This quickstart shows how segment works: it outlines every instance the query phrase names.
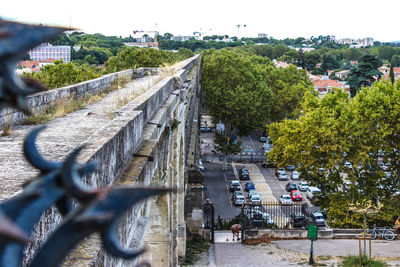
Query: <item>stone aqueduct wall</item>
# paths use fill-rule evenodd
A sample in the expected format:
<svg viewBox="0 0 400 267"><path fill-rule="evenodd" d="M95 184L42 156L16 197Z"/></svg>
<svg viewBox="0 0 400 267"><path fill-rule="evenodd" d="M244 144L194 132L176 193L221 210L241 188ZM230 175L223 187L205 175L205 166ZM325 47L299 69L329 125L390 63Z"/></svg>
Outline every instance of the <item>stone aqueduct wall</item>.
<svg viewBox="0 0 400 267"><path fill-rule="evenodd" d="M116 79L120 77L127 76L133 79L155 74L157 70L156 68L141 68L137 69L130 69L105 75L95 79L59 88L41 92L27 96L27 104L29 108L33 113L37 113L61 100L67 100L71 98L79 98L87 94L93 94L105 89ZM7 124L14 125L22 122L27 117L24 113L11 108L5 108L0 111L0 128Z"/></svg>
<svg viewBox="0 0 400 267"><path fill-rule="evenodd" d="M84 178L86 183L94 187L105 187L113 185L135 185L140 186L153 184L179 188L178 193L166 195L148 200L132 208L121 221L118 236L124 247L136 249L145 245L149 250L139 259L134 262L113 258L103 251L99 237L95 235L81 243L67 259L64 266L131 266L136 262L147 259L155 266L177 266L179 258L183 258L185 254L186 228L184 214L184 199L186 187L185 152L188 145L195 148L198 138L190 133L197 135L198 125L192 115L199 98L201 65L198 54L185 61L182 68L173 76L166 77L147 91L118 110L114 112L114 119L105 127L95 132L83 142L86 146L78 158L80 162L95 160L100 163L98 170ZM53 229L60 223L61 218L55 209L51 209L44 215L33 233L33 241L25 250L27 262ZM80 91L81 86L101 88L119 75L144 75L144 70L129 70L107 78L69 87L70 93ZM64 87L50 93L56 95L64 95ZM44 97L41 92L37 97L57 99L52 96ZM187 142L188 137L191 141Z"/></svg>

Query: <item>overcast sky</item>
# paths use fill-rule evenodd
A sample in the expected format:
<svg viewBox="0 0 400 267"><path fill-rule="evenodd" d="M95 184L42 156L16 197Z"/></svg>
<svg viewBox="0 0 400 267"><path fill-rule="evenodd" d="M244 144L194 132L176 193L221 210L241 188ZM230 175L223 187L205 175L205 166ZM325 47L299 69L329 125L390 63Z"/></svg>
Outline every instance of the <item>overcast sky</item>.
<svg viewBox="0 0 400 267"><path fill-rule="evenodd" d="M350 37L354 39L372 36L375 40L384 41L400 40L399 21L400 0L260 0L205 0L201 1L183 0L144 0L138 1L120 0L102 1L80 0L57 1L43 0L36 1L21 0L17 1L3 0L1 4L0 13L1 18L23 22L38 23L49 25L56 25L71 26L88 33L101 33L107 35L128 36L135 30L157 30L161 33L170 32L175 35L190 35L197 31L201 31L205 35L219 34L238 35L238 29L236 25L240 24L239 37L247 36L256 37L258 33L265 33L270 37L281 39L286 38L307 37L322 35L334 35L338 38Z"/></svg>

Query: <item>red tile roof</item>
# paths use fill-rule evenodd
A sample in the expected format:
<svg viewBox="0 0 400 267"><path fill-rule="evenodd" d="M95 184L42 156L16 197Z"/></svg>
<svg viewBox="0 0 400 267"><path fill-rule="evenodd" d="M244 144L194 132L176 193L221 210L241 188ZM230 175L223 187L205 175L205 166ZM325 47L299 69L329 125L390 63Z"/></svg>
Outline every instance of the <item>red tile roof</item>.
<svg viewBox="0 0 400 267"><path fill-rule="evenodd" d="M22 61L17 65L27 68L32 68L39 67L39 63L38 61L34 61L26 60L27 61Z"/></svg>
<svg viewBox="0 0 400 267"><path fill-rule="evenodd" d="M334 88L344 88L345 86L337 81L338 80L314 80L313 83L314 83L314 87L321 88L325 88L329 87Z"/></svg>

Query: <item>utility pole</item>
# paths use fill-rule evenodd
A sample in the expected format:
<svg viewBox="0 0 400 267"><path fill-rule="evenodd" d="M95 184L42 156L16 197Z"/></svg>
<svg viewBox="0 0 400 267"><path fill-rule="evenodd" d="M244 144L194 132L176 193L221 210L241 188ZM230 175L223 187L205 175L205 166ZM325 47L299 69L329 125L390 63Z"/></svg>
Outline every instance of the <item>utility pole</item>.
<svg viewBox="0 0 400 267"><path fill-rule="evenodd" d="M248 25L244 24L243 25L241 24L237 24L236 26L238 29L238 37L237 35L238 40L240 40L239 31L241 26L245 27L244 28Z"/></svg>

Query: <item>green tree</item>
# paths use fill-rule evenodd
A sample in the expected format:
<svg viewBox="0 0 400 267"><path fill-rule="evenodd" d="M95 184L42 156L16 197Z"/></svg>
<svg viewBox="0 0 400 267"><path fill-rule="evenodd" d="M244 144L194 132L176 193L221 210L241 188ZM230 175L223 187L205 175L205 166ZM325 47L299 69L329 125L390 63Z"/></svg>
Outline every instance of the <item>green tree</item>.
<svg viewBox="0 0 400 267"><path fill-rule="evenodd" d="M347 81L350 86L351 96L355 96L362 86L371 86L374 81L380 78L382 74L378 69L381 65L381 61L375 56L371 55L364 55L360 60L358 66L353 67L350 71Z"/></svg>
<svg viewBox="0 0 400 267"><path fill-rule="evenodd" d="M400 67L400 55L394 55L391 60L391 65L393 65L393 67Z"/></svg>
<svg viewBox="0 0 400 267"><path fill-rule="evenodd" d="M393 84L395 80L393 68L393 64L392 66L391 64L390 69L389 75L391 83Z"/></svg>
<svg viewBox="0 0 400 267"><path fill-rule="evenodd" d="M335 57L331 55L324 55L322 58L322 60L321 69L325 71L326 72L328 70L333 70L339 68L339 64Z"/></svg>
<svg viewBox="0 0 400 267"><path fill-rule="evenodd" d="M315 51L312 51L304 53L304 62L303 64L305 69L309 71L313 70L316 64L320 63L320 56L319 52Z"/></svg>
<svg viewBox="0 0 400 267"><path fill-rule="evenodd" d="M47 87L50 89L57 88L97 78L101 76L101 69L97 67L93 67L88 65L78 65L71 62L69 63L62 63L62 61L55 61L53 65L47 65L41 68L41 72L30 73L25 75L36 79L43 83Z"/></svg>
<svg viewBox="0 0 400 267"><path fill-rule="evenodd" d="M269 126L269 134L275 146L269 156L280 166L285 166L289 164L296 164L301 172L302 177L314 185L321 187L324 193L321 197L321 206L329 209L328 215L332 226L339 227L359 227L363 225L364 217L348 208L359 203L369 202L373 205L383 206L376 215L367 218L369 223L376 223L380 225L392 225L395 216L400 212L399 196L395 194L400 188L399 174L400 168L400 138L398 134L400 127L397 122L400 117L400 109L397 104L400 99L400 85L385 81L375 83L370 87L363 87L354 98L349 98L346 92L339 90L331 92L323 98L318 98L310 94L306 94L303 110L303 115L296 120L286 120ZM391 162L389 169L386 174L379 166L381 159L385 163ZM344 185L344 179L351 182L345 189ZM354 167L346 167L344 162L350 162Z"/></svg>
<svg viewBox="0 0 400 267"><path fill-rule="evenodd" d="M202 84L206 94L207 105L216 122L222 121L225 125L228 136L233 132L237 130L241 136L249 133L254 129L262 129L268 120L270 113L272 101L272 92L265 81L269 70L275 69L269 59L228 50L214 50L204 53L202 76Z"/></svg>

